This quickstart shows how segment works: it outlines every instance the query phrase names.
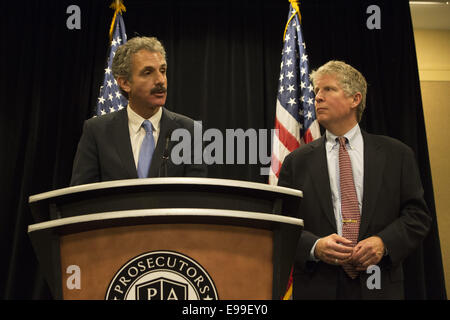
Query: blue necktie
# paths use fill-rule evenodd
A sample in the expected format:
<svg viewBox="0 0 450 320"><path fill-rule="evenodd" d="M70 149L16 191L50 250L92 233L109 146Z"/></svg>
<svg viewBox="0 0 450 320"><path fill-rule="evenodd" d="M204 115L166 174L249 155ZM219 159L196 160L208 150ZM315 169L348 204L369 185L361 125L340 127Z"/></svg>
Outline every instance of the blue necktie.
<svg viewBox="0 0 450 320"><path fill-rule="evenodd" d="M142 127L146 130L146 134L141 145L139 156L137 172L139 178L147 178L152 158L153 153L155 148L152 126L148 119L142 123Z"/></svg>

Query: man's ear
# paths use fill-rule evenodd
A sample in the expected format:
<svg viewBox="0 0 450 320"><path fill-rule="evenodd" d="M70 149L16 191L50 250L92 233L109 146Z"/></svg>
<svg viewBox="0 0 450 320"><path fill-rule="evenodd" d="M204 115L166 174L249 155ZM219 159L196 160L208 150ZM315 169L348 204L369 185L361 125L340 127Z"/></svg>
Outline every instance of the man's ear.
<svg viewBox="0 0 450 320"><path fill-rule="evenodd" d="M360 103L362 99L362 94L359 92L358 92L353 95L353 102L352 107L357 107Z"/></svg>
<svg viewBox="0 0 450 320"><path fill-rule="evenodd" d="M122 90L129 94L131 90L130 81L124 77L117 77L116 80L118 84Z"/></svg>

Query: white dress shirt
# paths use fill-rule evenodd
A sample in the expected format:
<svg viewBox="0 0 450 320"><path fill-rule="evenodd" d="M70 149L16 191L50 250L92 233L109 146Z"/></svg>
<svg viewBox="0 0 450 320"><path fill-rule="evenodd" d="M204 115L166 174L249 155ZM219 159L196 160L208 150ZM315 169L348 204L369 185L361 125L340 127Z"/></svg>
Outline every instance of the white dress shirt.
<svg viewBox="0 0 450 320"><path fill-rule="evenodd" d="M127 105L128 122L130 138L134 159L136 167L137 168L139 157L140 148L146 133L144 128L142 126L143 121L148 120L150 121L153 127L153 134L155 145L155 149L157 143L160 131L160 122L162 114L162 107L149 119L145 119L139 115L128 106Z"/></svg>
<svg viewBox="0 0 450 320"><path fill-rule="evenodd" d="M327 130L325 134L326 136L326 144L325 144L327 159L327 164L330 181L331 194L338 235L342 236L342 222L341 201L340 192L339 169L339 142L335 140L338 137ZM362 212L363 186L364 176L364 144L363 139L359 125L357 123L352 129L342 136L347 138L346 148L350 158L351 162L353 177L359 205L360 215ZM317 240L311 250L311 259L317 261L314 255L314 250L318 240Z"/></svg>

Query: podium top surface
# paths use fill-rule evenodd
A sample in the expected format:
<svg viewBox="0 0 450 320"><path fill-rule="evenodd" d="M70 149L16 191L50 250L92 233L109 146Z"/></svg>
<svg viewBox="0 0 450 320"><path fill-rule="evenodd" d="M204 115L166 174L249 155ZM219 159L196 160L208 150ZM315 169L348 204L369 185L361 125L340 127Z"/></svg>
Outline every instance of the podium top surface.
<svg viewBox="0 0 450 320"><path fill-rule="evenodd" d="M222 223L228 221L236 221L241 220L240 224L244 226L246 220L249 227L258 228L265 224L286 224L298 227L304 227L303 220L291 217L261 213L230 210L202 209L194 208L172 208L170 209L154 209L134 210L114 212L106 212L65 218L29 225L28 230L29 233L42 230L78 225L84 225L83 228L87 225L102 222L102 226L106 226L105 221L110 221L114 224L120 225L122 220L129 221L136 221L140 219L147 222L158 223L172 221L185 221L182 219L188 219L189 223L198 223L200 220L202 223L214 221L218 223Z"/></svg>
<svg viewBox="0 0 450 320"><path fill-rule="evenodd" d="M299 190L259 183L236 180L208 178L196 178L174 177L167 177L163 178L154 178L138 179L120 180L87 184L64 188L29 196L29 203L33 203L57 197L91 191L104 189L125 187L142 186L146 185L150 186L165 185L174 185L217 186L270 192L283 194L296 197L303 197L303 193Z"/></svg>

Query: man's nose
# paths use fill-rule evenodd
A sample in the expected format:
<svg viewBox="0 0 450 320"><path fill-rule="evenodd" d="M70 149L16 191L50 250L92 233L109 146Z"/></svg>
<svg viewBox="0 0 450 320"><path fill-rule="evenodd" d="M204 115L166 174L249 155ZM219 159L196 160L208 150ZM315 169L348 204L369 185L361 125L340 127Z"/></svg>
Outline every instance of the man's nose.
<svg viewBox="0 0 450 320"><path fill-rule="evenodd" d="M157 73L156 84L164 84L165 82L165 77L163 73L159 72Z"/></svg>
<svg viewBox="0 0 450 320"><path fill-rule="evenodd" d="M320 90L315 94L315 99L316 103L324 101L323 100L323 96Z"/></svg>

